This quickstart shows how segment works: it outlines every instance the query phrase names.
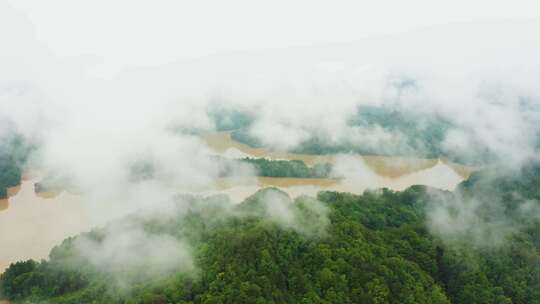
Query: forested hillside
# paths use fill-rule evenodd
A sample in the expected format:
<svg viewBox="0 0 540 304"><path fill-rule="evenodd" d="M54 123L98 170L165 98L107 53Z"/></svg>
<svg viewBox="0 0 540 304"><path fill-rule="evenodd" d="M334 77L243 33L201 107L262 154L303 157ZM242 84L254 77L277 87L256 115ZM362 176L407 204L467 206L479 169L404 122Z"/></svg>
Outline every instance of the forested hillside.
<svg viewBox="0 0 540 304"><path fill-rule="evenodd" d="M7 188L16 186L21 182L22 168L27 159L30 150L30 146L22 136L12 133L0 140L0 198L7 198Z"/></svg>
<svg viewBox="0 0 540 304"><path fill-rule="evenodd" d="M12 264L0 279L1 294L16 302L45 303L468 303L540 303L540 220L538 216L538 203L532 199L538 197L539 167L531 167L522 172L495 178L488 172L480 172L462 184L456 194L416 185L400 193L388 190L367 191L362 195L321 191L316 199L302 197L291 202L287 195L275 189L263 189L238 205L231 204L226 197L218 196L207 198L186 196L178 197L176 211L165 214L139 213L103 228L69 239L52 250L49 261L29 261ZM183 263L155 263L152 249L130 248L131 255L120 251L104 260L95 258L108 242L115 226L140 227L151 237L166 237L176 240L191 249L192 259L183 255L175 257ZM464 224L462 206L468 206L482 200L482 210L466 209L475 215L475 224L461 234L433 228L433 216L442 212L439 208L450 208L455 219ZM475 229L480 229L483 237L496 235L505 241L499 244L480 244L477 239L466 237ZM101 249L95 252L80 246L89 242ZM511 221L513 229L508 231L502 229L503 221ZM504 187L492 188L503 183Z"/></svg>
<svg viewBox="0 0 540 304"><path fill-rule="evenodd" d="M392 134L394 138L385 140L384 144L369 141L370 136L363 136L367 140L362 141L347 139L336 141L316 133L289 150L295 153L312 154L358 153L364 155L376 155L421 157L432 158L445 157L457 162L468 164L474 164L485 163L495 157L489 149L479 143L466 151L449 151L445 145L445 140L449 131L454 130L464 131L444 117L430 113L418 113L413 111L387 106L364 106L359 106L356 112L351 114L348 118L347 124L350 128L359 132ZM232 139L253 147L263 147L261 140L250 133L250 127L256 122L256 118L241 112L225 112L220 116L212 116L219 130L234 130L231 134ZM223 128L223 121L229 122L229 126L238 128Z"/></svg>

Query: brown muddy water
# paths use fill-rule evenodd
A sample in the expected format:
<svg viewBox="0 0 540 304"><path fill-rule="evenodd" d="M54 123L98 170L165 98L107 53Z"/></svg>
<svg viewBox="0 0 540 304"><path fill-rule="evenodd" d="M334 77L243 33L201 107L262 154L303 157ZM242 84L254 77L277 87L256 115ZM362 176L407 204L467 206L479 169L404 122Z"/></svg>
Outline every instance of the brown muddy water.
<svg viewBox="0 0 540 304"><path fill-rule="evenodd" d="M330 163L337 167L345 167L344 178L340 179L322 178L283 178L261 177L241 178L235 177L224 178L217 181L214 189L202 192L206 194L221 193L229 194L233 200L239 201L261 188L271 186L280 188L295 197L302 194L315 195L322 190L328 190L361 193L367 189L386 187L395 190L403 190L412 185L420 184L446 190L452 190L462 181L469 177L474 170L473 168L454 163L444 159L434 159L376 156L350 155L317 155L301 154L267 150L263 148L254 148L231 139L231 132L218 132L202 136L207 144L217 155L228 158L240 158L247 157L290 160L301 160L309 166L325 162Z"/></svg>
<svg viewBox="0 0 540 304"><path fill-rule="evenodd" d="M334 164L339 157L338 155L317 155L292 153L276 151L272 151L262 148L254 148L242 143L236 141L231 138L231 132L218 132L205 135L204 138L209 147L219 155L229 158L239 158L248 157L289 160L300 160L309 166L325 162ZM474 169L443 159L409 158L403 157L352 155L352 157L364 162L375 174L386 177L395 178L418 171L431 168L441 162L453 169L459 175L465 180Z"/></svg>
<svg viewBox="0 0 540 304"><path fill-rule="evenodd" d="M28 259L37 259L46 258L49 252L53 246L59 244L66 238L77 234L86 229L87 225L78 197L65 192L60 194L53 198L47 199L37 196L34 190L34 180L23 180L17 192L4 203L6 208L0 212L0 272L8 266L11 262Z"/></svg>
<svg viewBox="0 0 540 304"><path fill-rule="evenodd" d="M179 188L178 191L204 195L221 194L228 194L234 202L239 202L263 187L278 187L293 197L305 194L315 196L320 190L329 190L361 193L367 189L386 187L395 190L402 190L412 185L421 184L452 191L455 186L469 176L473 169L443 160L354 155L348 157L345 161L346 172L341 179L248 177L220 178L206 188L198 190ZM82 203L85 197L64 192L58 193L34 193L34 183L40 180L34 177L22 181L22 185L9 190L10 198L0 201L0 273L12 262L21 260L46 258L52 248L66 238L87 230L92 226L90 216ZM231 140L230 133L223 132L205 136L208 146L217 154L228 158L255 157L264 157L272 159L302 160L308 165L313 165L319 162L329 162L337 166L343 163L343 159L334 155L316 155L296 154L255 149Z"/></svg>
<svg viewBox="0 0 540 304"><path fill-rule="evenodd" d="M314 196L320 191L324 190L357 193L358 194L362 193L366 190L386 187L395 190L403 190L413 185L425 185L445 190L453 190L464 178L453 169L442 161L437 161L434 166L405 174L395 177L382 176L369 171L354 175L349 175L342 179L320 178L285 178L263 177L230 177L217 180L213 189L200 192L201 194L208 195L221 193L229 195L233 201L240 201L262 188L267 187L277 187L290 194L293 198L303 194Z"/></svg>

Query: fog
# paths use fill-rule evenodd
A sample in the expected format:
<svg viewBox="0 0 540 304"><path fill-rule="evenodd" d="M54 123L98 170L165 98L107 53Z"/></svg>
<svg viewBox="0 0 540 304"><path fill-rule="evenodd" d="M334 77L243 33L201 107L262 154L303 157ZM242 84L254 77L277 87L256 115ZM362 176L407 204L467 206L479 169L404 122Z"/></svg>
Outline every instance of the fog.
<svg viewBox="0 0 540 304"><path fill-rule="evenodd" d="M432 233L448 244L458 243L465 243L472 248L479 249L497 249L504 248L510 241L513 234L518 232L532 222L539 219L540 210L538 208L538 202L534 200L527 200L510 214L505 210L503 202L500 198L488 200L489 194L485 193L479 193L473 198L464 198L458 194L457 197L447 198L432 194L432 202L427 209L428 226Z"/></svg>
<svg viewBox="0 0 540 304"><path fill-rule="evenodd" d="M444 140L444 151L466 155L473 148L486 147L494 154L497 163L510 167L519 167L536 158L537 135L540 118L540 39L538 35L540 20L438 25L404 33L393 33L354 41L258 50L232 51L212 55L205 53L195 59L158 65L127 64L105 64L98 58L77 53L60 55L45 42L29 13L3 2L0 6L0 35L3 39L0 60L0 118L20 133L39 144L25 170L66 175L79 193L90 226L100 225L143 208L159 209L168 204L179 189L205 189L213 187L219 175L219 166L211 157L214 153L203 139L184 130L215 131L215 124L208 115L208 105L217 104L226 109L242 109L253 114L257 119L248 132L270 149L281 151L293 148L315 135L335 144L346 143L369 146L385 152L390 144L406 151L411 150L399 130L390 131L379 128L350 126L347 122L360 105L384 106L416 113L441 116L455 124ZM95 256L95 264L117 261L112 255L127 252L143 243L162 248L165 252L145 251L161 267L176 255L182 257L182 267L191 268L189 247L170 239L149 239L134 226L126 230L114 231L98 249L90 243L82 244L102 254ZM336 173L364 183L366 188L380 186L383 182L354 157L345 155L336 163ZM136 183L129 179L130 165L140 160L151 161L157 170L150 180ZM268 215L287 227L298 227L288 208L272 196L267 201L273 203ZM460 218L456 223L439 211L434 211L432 226L435 231L449 226L466 228L475 218ZM433 175L435 185L457 183L460 179L455 172L444 170ZM472 204L459 209L467 213L478 206Z"/></svg>

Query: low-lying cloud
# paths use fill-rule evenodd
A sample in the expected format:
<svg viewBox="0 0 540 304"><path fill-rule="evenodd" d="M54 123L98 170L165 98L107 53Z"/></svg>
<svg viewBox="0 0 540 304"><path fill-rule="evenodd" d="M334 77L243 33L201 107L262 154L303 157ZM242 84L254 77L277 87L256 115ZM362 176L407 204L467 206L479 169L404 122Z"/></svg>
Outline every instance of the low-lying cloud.
<svg viewBox="0 0 540 304"><path fill-rule="evenodd" d="M204 189L220 176L220 168L208 146L197 136L180 130L214 131L215 124L208 115L209 105L217 103L225 109L245 109L257 118L248 132L266 145L279 150L290 149L317 135L332 143L347 143L380 151L416 151L399 130L388 130L372 126L351 126L348 122L361 105L377 106L424 115L438 115L452 122L454 127L447 132L442 147L447 153L466 154L479 148L494 155L493 160L511 167L520 166L537 157L538 125L540 118L539 20L513 24L468 26L444 26L419 32L366 40L354 43L218 55L188 62L154 67L127 67L116 74L105 77L95 72L96 63L85 57L66 58L55 55L38 38L30 20L5 4L0 4L0 34L6 34L0 54L0 116L27 138L36 139L39 148L30 161L28 169L68 176L75 188L84 193L85 206L94 224L100 224L142 208L166 206L177 192L186 189ZM169 254L190 260L190 247L166 237L150 237L136 227L118 227L111 230L102 243L80 242L81 251L99 253L91 259L96 264L112 263L121 268L139 262L130 249L140 246L147 257L159 267L170 263ZM483 204L472 202L463 205L459 202L442 203L442 208L429 211L434 232L451 236L468 234L485 240L485 231L474 230L480 220L475 215ZM267 215L284 226L302 231L304 226L291 213L287 204L272 194L267 199ZM155 171L143 181L133 179L131 168L138 161L150 162ZM346 160L336 165L337 174L363 174L369 170L350 172ZM324 218L324 210L317 206L319 217ZM367 180L373 178L366 173L358 177ZM189 261L177 267L193 267ZM119 258L120 253L127 253L125 260Z"/></svg>

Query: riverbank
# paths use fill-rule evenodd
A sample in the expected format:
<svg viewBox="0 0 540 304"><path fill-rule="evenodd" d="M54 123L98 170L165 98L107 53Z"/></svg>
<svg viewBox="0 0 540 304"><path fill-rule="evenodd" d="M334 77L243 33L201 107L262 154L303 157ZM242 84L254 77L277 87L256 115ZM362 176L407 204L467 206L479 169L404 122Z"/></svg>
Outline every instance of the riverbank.
<svg viewBox="0 0 540 304"><path fill-rule="evenodd" d="M323 155L301 154L277 151L273 151L263 148L254 148L242 143L232 140L230 131L225 131L205 134L203 138L209 147L221 156L227 157L232 155L235 156L259 158L266 158L274 160L301 160L308 166L313 166L319 163L326 163L335 164L341 155ZM440 161L448 166L464 179L468 178L475 168L470 167L452 162L446 159L430 158L416 158L392 156L360 155L349 155L354 159L364 162L372 171L378 175L391 178L395 178L418 171L428 169L435 166Z"/></svg>

